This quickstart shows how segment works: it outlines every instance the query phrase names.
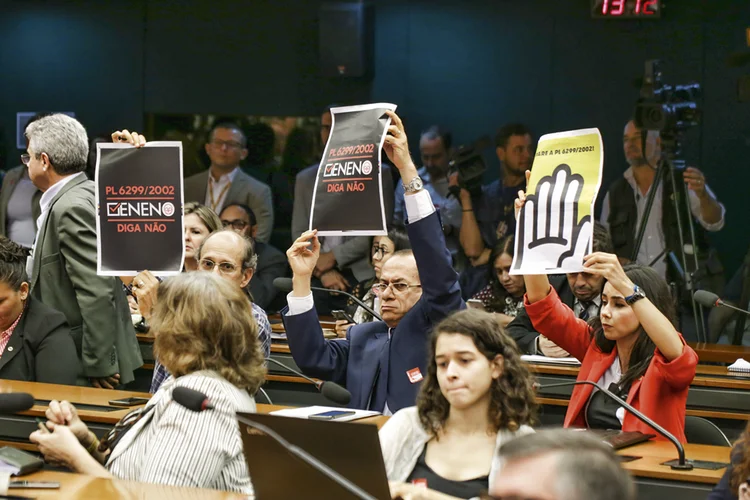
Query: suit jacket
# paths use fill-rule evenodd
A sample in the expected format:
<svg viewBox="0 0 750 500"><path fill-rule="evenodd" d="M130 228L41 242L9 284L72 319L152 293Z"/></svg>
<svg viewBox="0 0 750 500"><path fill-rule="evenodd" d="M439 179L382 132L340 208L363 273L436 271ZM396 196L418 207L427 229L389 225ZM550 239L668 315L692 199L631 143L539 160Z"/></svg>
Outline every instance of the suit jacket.
<svg viewBox="0 0 750 500"><path fill-rule="evenodd" d="M366 410L377 384L387 384L389 410L393 412L415 404L420 383L410 381L407 372L417 367L424 377L427 372L429 335L436 324L450 314L465 307L458 283L458 277L452 266L451 256L446 246L438 214L434 213L406 227L418 267L423 292L421 298L405 315L391 333L391 338L388 342L388 326L380 320L350 327L345 339L325 340L319 322L315 308L302 314L286 316L287 309L281 311L292 356L302 371L311 376L345 385L352 395L350 407ZM379 371L379 366L388 368Z"/></svg>
<svg viewBox="0 0 750 500"><path fill-rule="evenodd" d="M516 317L506 326L505 330L515 341L519 349L522 354L539 354L536 350L536 340L540 333L535 330L528 314L524 308L520 308ZM565 276L550 276L550 282L552 286L556 291L562 303L572 309L574 305L575 298Z"/></svg>
<svg viewBox="0 0 750 500"><path fill-rule="evenodd" d="M81 369L74 342L64 315L42 303L33 297L29 297L29 301L23 314L0 358L0 379L5 379L60 384L75 385Z"/></svg>
<svg viewBox="0 0 750 500"><path fill-rule="evenodd" d="M246 174L240 169L236 174L227 193L223 206L223 208L233 203L240 203L249 206L254 212L258 225L256 240L267 243L272 233L274 222L274 211L271 190L269 186ZM209 169L185 179L184 186L184 201L205 204L208 183Z"/></svg>
<svg viewBox="0 0 750 500"><path fill-rule="evenodd" d="M273 285L273 280L278 277L285 277L288 273L288 264L286 256L279 250L268 244L256 242L255 249L257 256L257 267L249 286L254 302L262 308L267 309L271 304L278 293L278 289Z"/></svg>
<svg viewBox="0 0 750 500"><path fill-rule="evenodd" d="M6 172L2 180L2 189L0 189L0 234L7 235L7 212L9 201L16 186L23 176L27 168L25 165L20 165ZM42 195L41 191L37 190L30 200L32 212L35 222L41 214L40 201Z"/></svg>
<svg viewBox="0 0 750 500"><path fill-rule="evenodd" d="M94 183L79 172L52 200L46 216L39 229L33 259L33 270L31 280L31 294L45 304L63 313L66 317L83 366L83 374L87 377L104 377L119 373L121 385L134 380L133 371L143 364L122 283L115 277L97 275L96 211L94 195Z"/></svg>
<svg viewBox="0 0 750 500"><path fill-rule="evenodd" d="M339 270L350 269L358 282L365 281L374 277L374 271L370 262L371 242L371 237L365 236L352 236L343 238L343 243L334 248L333 251ZM319 165L315 164L302 170L296 177L292 224L292 240L296 240L299 236L309 228L313 192ZM392 176L388 165L383 164L382 174L384 203L386 221L390 224L393 218L394 202L393 193L394 193Z"/></svg>
<svg viewBox="0 0 750 500"><path fill-rule="evenodd" d="M670 362L657 349L644 375L632 383L627 398L629 404L649 417L679 439L683 443L687 442L684 431L686 404L689 386L695 375L698 357L691 347L684 345L682 354ZM526 309L536 329L568 352L582 363L577 379L598 382L615 360L617 353L616 347L609 353L602 352L597 346L588 324L575 316L571 309L561 303L554 288L547 297L533 304L526 303ZM590 385L574 386L563 426L586 427L585 416L587 403L594 389ZM626 411L622 427L622 431L654 432L651 428Z"/></svg>

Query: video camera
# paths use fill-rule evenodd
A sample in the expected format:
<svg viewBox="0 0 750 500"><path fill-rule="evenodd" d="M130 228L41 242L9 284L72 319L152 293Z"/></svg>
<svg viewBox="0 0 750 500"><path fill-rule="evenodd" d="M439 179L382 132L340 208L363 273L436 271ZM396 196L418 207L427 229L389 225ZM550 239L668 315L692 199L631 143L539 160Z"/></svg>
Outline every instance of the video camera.
<svg viewBox="0 0 750 500"><path fill-rule="evenodd" d="M675 139L686 130L699 124L701 117L701 111L695 101L700 97L701 89L699 83L693 83L673 86L662 83L661 64L659 60L650 60L645 62L645 73L635 111L635 125L642 129L660 131L663 140Z"/></svg>
<svg viewBox="0 0 750 500"><path fill-rule="evenodd" d="M451 193L458 198L460 188L466 189L474 197L481 193L482 179L486 166L482 153L482 151L493 144L489 136L483 136L473 143L468 145L462 145L456 148L449 161L450 173L458 172L458 189L451 189Z"/></svg>

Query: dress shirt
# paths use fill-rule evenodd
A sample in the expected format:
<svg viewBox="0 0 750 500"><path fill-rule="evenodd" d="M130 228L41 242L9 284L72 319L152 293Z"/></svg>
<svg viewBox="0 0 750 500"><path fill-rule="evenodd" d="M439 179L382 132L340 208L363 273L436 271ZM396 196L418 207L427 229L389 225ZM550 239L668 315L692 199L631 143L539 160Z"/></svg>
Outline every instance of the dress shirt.
<svg viewBox="0 0 750 500"><path fill-rule="evenodd" d="M432 201L430 194L427 190L422 190L412 195L405 195L405 205L409 223L413 223L427 217L436 211ZM288 309L287 316L302 314L310 310L314 307L314 303L312 293L306 296L302 297L293 296L291 291L287 296Z"/></svg>
<svg viewBox="0 0 750 500"><path fill-rule="evenodd" d="M650 266L662 276L666 277L667 265L666 255L662 255L656 263L652 263L665 249L665 239L662 224L663 196L663 183L659 182L652 207L638 254L636 262L643 265ZM703 218L700 207L700 200L694 191L688 190L691 212L705 230L713 232L721 230L724 225L726 209L721 203L721 219L715 223L708 223ZM622 174L633 190L636 201L638 221L636 225L636 236L646 208L648 198L653 184L645 194L641 194L633 173L633 167L630 167ZM608 219L610 211L609 192L605 197L600 218L600 222L608 229ZM716 201L715 195L706 184L706 193Z"/></svg>
<svg viewBox="0 0 750 500"><path fill-rule="evenodd" d="M222 209L228 193L231 188L231 184L234 180L240 167L235 167L232 171L221 176L218 181L214 179L213 174L209 171L205 201L205 205L213 210L218 216Z"/></svg>

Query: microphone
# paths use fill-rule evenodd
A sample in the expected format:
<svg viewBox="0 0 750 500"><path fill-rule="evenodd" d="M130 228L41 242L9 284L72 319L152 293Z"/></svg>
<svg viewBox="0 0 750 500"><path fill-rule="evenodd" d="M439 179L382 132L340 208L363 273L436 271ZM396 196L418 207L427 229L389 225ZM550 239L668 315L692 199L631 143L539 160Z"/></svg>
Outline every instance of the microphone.
<svg viewBox="0 0 750 500"><path fill-rule="evenodd" d="M265 358L265 359L297 375L314 384L317 390L326 398L336 403L343 405L348 405L351 399L351 392L332 381L316 381L300 372L273 358Z"/></svg>
<svg viewBox="0 0 750 500"><path fill-rule="evenodd" d="M310 286L311 290L318 291L323 291L329 293L335 293L344 295L350 298L361 307L379 321L383 321L382 317L366 304L357 297L347 292L332 289ZM288 293L292 291L293 287L293 280L290 278L280 277L274 279L273 284L280 291Z"/></svg>
<svg viewBox="0 0 750 500"><path fill-rule="evenodd" d="M651 419L640 412L608 390L594 382L586 380L542 385L538 385L537 388L545 389L559 387L575 385L591 385L599 390L608 397L637 417L641 421L645 423L674 444L678 452L678 463L670 465L673 470L693 470L693 463L686 462L684 448L677 438Z"/></svg>
<svg viewBox="0 0 750 500"><path fill-rule="evenodd" d="M33 407L35 401L32 395L28 393L22 393L0 393L0 414L12 414L28 410Z"/></svg>
<svg viewBox="0 0 750 500"><path fill-rule="evenodd" d="M696 302L705 307L714 307L723 306L745 314L750 316L750 312L727 303L720 299L718 295L706 290L696 290L693 295Z"/></svg>
<svg viewBox="0 0 750 500"><path fill-rule="evenodd" d="M366 500L376 500L376 499L343 476L299 447L290 443L277 433L265 425L253 421L242 415L236 414L237 420L248 426L258 430L270 437L290 453L301 460L357 497ZM191 411L200 412L212 408L206 395L198 391L184 387L176 387L172 394L174 401ZM204 408L204 404L209 405Z"/></svg>

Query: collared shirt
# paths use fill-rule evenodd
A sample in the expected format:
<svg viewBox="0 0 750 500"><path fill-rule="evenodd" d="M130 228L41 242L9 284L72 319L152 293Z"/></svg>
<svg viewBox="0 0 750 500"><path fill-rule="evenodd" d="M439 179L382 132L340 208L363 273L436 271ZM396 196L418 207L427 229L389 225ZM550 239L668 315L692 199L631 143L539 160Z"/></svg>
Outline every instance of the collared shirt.
<svg viewBox="0 0 750 500"><path fill-rule="evenodd" d="M597 294L590 303L587 312L588 314L586 320L599 316L601 307L601 296ZM578 298L574 298L573 310L576 316L580 318L583 311L583 304Z"/></svg>
<svg viewBox="0 0 750 500"><path fill-rule="evenodd" d="M266 313L261 307L252 302L252 314L258 326L258 339L261 345L261 349L265 358L270 357L271 337L271 326ZM157 359L154 364L154 368L150 390L151 393L156 393L162 384L170 375L167 370Z"/></svg>
<svg viewBox="0 0 750 500"><path fill-rule="evenodd" d="M236 167L230 172L219 177L219 181L215 180L211 172L209 171L205 201L205 205L213 210L218 216L223 208L228 192L231 188L231 184L234 180L240 168Z"/></svg>
<svg viewBox="0 0 750 500"><path fill-rule="evenodd" d="M405 200L405 205L409 223L413 223L422 219L430 215L436 211L435 207L432 201L429 191L424 189L412 195L404 196ZM287 316L302 314L310 310L314 307L314 303L312 293L303 297L297 297L292 295L291 291L287 296L287 301L289 308Z"/></svg>
<svg viewBox="0 0 750 500"><path fill-rule="evenodd" d="M659 257L664 251L666 246L664 233L662 225L663 184L661 181L657 187L651 211L647 220L643 239L638 251L636 262L640 264L650 266L662 276L666 276L667 268L667 258L665 254ZM720 220L714 223L708 223L703 218L700 205L700 200L694 190L688 190L691 211L693 215L705 230L714 232L723 229L726 211L724 205L720 203L721 211ZM622 174L633 190L635 197L638 221L635 230L637 235L653 184L645 194L641 194L636 182L633 172L633 167L630 167ZM600 221L607 229L610 210L609 191L604 198ZM716 201L715 195L706 184L706 193ZM658 257L659 261L654 262Z"/></svg>
<svg viewBox="0 0 750 500"><path fill-rule="evenodd" d="M85 176L85 172L79 172L79 173L65 177L60 180L48 188L42 195L40 199L40 203L41 213L36 222L37 226L37 231L32 251L27 259L27 264L26 268L28 277L31 278L33 271L33 261L36 250L36 246L40 230L47 216L52 201L55 197L64 187L67 184L79 176Z"/></svg>

